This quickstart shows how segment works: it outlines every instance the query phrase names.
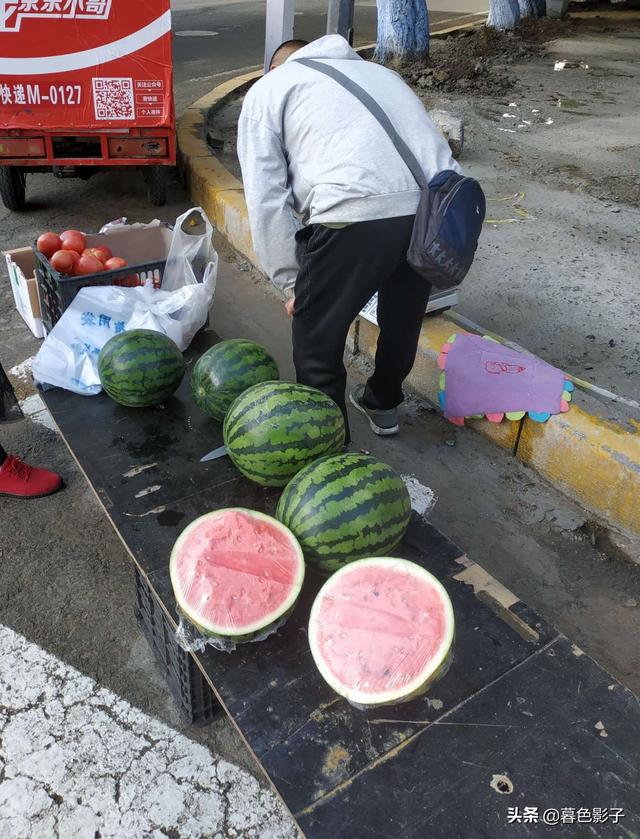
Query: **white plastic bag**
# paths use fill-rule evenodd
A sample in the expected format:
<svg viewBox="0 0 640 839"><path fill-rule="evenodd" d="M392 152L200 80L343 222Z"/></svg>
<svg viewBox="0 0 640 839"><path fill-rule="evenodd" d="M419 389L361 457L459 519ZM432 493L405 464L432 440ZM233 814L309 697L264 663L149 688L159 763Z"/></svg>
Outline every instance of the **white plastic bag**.
<svg viewBox="0 0 640 839"><path fill-rule="evenodd" d="M202 208L198 207L190 210L179 217L176 221L162 282L162 290L173 291L185 285L202 282L208 266L217 256L212 244L213 228Z"/></svg>
<svg viewBox="0 0 640 839"><path fill-rule="evenodd" d="M43 343L33 362L32 370L35 381L40 384L61 387L82 395L96 395L101 389L97 368L98 355L102 347L116 333L138 328L152 329L167 334L183 352L189 345L198 330L205 324L215 291L218 259L212 247L201 284L186 276L186 283L172 291L154 289L150 286L134 287L99 286L81 289Z"/></svg>

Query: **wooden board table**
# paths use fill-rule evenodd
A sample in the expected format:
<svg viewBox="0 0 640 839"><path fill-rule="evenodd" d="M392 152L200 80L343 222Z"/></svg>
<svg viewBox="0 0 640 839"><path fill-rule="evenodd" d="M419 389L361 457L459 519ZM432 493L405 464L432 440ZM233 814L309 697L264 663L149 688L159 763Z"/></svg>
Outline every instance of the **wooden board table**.
<svg viewBox="0 0 640 839"><path fill-rule="evenodd" d="M375 837L491 838L522 836L640 837L640 704L635 696L475 564L432 526L415 517L398 555L422 564L441 580L452 598L456 619L455 661L447 674L426 696L403 705L360 711L335 695L318 674L309 652L306 627L310 605L322 579L309 572L302 600L282 631L263 642L243 645L231 655L209 649L195 658L223 707L306 836L321 839ZM168 573L169 552L177 535L195 517L213 509L239 505L273 513L278 493L260 488L241 477L227 457L201 465L200 456L221 444L221 428L198 412L189 394L189 372L175 396L159 409L131 410L120 407L103 395L86 399L54 388L43 395L63 437L133 559L173 623L177 619ZM550 821L561 808L574 808L574 820L554 827L541 823L545 810ZM217 337L205 331L187 354L191 364ZM521 821L525 807L537 808L537 820ZM579 807L588 809L592 820L577 823ZM593 808L621 808L625 815L600 812L593 815Z"/></svg>

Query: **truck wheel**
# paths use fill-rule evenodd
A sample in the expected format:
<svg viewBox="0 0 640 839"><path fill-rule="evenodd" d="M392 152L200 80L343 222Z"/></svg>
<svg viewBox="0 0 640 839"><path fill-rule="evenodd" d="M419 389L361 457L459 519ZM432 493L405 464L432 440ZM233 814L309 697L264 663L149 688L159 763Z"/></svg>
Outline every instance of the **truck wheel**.
<svg viewBox="0 0 640 839"><path fill-rule="evenodd" d="M6 208L13 211L21 211L25 209L26 203L26 172L21 167L7 166L0 166L0 196Z"/></svg>
<svg viewBox="0 0 640 839"><path fill-rule="evenodd" d="M159 165L154 165L145 167L144 172L149 202L153 206L164 206L166 202L166 167Z"/></svg>

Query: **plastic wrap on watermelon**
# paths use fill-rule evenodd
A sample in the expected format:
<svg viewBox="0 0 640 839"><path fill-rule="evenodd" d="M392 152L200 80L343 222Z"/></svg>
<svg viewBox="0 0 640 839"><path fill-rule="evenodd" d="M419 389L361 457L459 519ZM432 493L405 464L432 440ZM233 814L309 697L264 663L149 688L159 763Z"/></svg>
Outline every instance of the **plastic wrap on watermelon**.
<svg viewBox="0 0 640 839"><path fill-rule="evenodd" d="M242 508L229 508L208 513L192 522L178 537L171 554L170 574L180 619L176 637L181 647L188 651L201 651L210 646L222 651L231 652L241 643L263 640L281 627L295 607L304 579L304 558L299 543L290 531L277 520L258 512Z"/></svg>
<svg viewBox="0 0 640 839"><path fill-rule="evenodd" d="M353 562L334 574L322 587L312 607L309 625L309 641L314 660L322 676L333 689L356 707L363 709L406 702L426 692L431 685L446 673L452 661L455 624L453 609L449 597L441 583L421 566L400 558L372 558Z"/></svg>
<svg viewBox="0 0 640 839"><path fill-rule="evenodd" d="M180 647L187 652L204 652L207 645L221 652L232 653L240 643L250 643L262 641L276 633L287 621L289 614L284 615L277 621L271 624L262 632L257 633L251 637L240 640L204 634L200 629L192 624L187 617L178 610L179 621L175 636Z"/></svg>

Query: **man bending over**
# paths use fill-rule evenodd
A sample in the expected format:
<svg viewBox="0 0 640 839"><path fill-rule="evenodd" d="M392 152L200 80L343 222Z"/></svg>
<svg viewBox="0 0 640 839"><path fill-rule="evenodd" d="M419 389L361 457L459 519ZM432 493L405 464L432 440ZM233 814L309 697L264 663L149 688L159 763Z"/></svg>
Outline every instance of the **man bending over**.
<svg viewBox="0 0 640 839"><path fill-rule="evenodd" d="M461 172L444 140L419 99L395 72L361 58L340 35L329 35L308 44L297 40L285 43L274 54L270 70L246 95L239 122L238 146L255 252L264 271L276 285L291 295L286 309L293 318L293 356L298 381L322 390L336 402L346 417L344 350L349 327L363 306L377 291L379 334L374 371L367 384L355 387L349 399L367 417L374 432L384 436L398 433L397 408L403 400L402 384L414 364L421 325L432 286L410 268L405 259L420 195L419 187L384 130L364 105L334 80L296 60L308 57L332 65L361 86L377 101L418 160L428 181L445 169Z"/></svg>

